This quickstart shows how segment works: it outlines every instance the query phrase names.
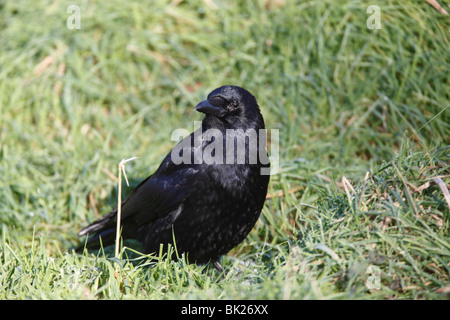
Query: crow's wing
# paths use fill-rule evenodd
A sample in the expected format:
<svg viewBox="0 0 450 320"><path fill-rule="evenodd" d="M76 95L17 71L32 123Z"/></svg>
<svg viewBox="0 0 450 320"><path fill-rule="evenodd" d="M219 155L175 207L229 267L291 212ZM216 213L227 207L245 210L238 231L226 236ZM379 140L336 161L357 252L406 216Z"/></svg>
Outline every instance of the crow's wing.
<svg viewBox="0 0 450 320"><path fill-rule="evenodd" d="M170 153L163 161L157 171L139 184L133 191L127 199L122 202L121 220L122 230L122 236L125 238L136 238L139 228L150 224L157 219L167 215L177 209L180 205L196 189L192 187L199 178L199 168L195 165L187 165L183 164L177 165L173 164L169 158ZM87 240L86 247L91 248L99 247L100 243L98 238L102 237L102 244L105 246L113 243L115 235L115 231L117 220L117 207L114 210L81 230L77 236L81 236L89 234L94 236Z"/></svg>
<svg viewBox="0 0 450 320"><path fill-rule="evenodd" d="M137 187L125 202L122 207L122 219L124 223L132 221L138 224L148 224L159 218L167 215L178 208L181 203L196 190L192 186L198 179L199 169L184 167L169 173L157 173L145 180Z"/></svg>

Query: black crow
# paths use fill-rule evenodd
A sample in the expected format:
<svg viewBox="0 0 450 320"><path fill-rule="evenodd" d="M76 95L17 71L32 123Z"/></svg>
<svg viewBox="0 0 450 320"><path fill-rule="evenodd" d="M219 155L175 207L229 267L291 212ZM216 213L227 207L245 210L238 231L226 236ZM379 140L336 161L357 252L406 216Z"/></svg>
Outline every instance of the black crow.
<svg viewBox="0 0 450 320"><path fill-rule="evenodd" d="M164 159L156 171L136 187L128 198L122 202L121 236L125 239L136 239L141 242L145 253L159 253L160 245L175 244L178 253L186 253L189 261L201 264L211 261L219 269L218 259L244 240L255 224L260 214L266 197L269 179L269 161L266 149L266 137L264 121L256 100L250 92L237 86L226 85L213 90L206 99L196 106L195 110L205 114L201 127L179 142ZM117 212L118 208L79 231L78 236L90 235L83 248L98 248L101 243L106 246L114 243Z"/></svg>

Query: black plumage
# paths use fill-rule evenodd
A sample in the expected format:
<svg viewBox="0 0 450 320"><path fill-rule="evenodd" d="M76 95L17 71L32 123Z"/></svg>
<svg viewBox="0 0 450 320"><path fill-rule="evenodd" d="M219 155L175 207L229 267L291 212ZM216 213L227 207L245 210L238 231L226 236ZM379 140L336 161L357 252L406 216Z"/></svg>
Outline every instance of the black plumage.
<svg viewBox="0 0 450 320"><path fill-rule="evenodd" d="M218 258L244 240L255 224L260 214L266 197L269 178L268 173L261 170L269 170L266 148L265 125L256 100L253 95L243 88L227 85L216 89L209 94L206 100L199 103L195 109L205 114L201 128L184 139L166 156L155 173L140 183L122 204L122 235L124 239L132 238L141 241L145 253L159 252L160 244L173 244L174 238L178 253L186 253L190 262L203 263L210 261L217 262ZM91 235L84 245L88 248L99 248L100 240L104 246L114 243L117 212L116 209L79 231L78 236ZM253 140L255 131L257 140Z"/></svg>

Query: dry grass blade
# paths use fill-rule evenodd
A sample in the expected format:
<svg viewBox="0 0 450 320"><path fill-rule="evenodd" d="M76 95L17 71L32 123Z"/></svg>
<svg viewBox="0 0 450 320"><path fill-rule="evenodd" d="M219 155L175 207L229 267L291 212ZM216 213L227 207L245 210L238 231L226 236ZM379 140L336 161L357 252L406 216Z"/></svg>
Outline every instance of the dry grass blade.
<svg viewBox="0 0 450 320"><path fill-rule="evenodd" d="M358 203L358 205L361 205L362 198L363 196L367 181L368 180L370 175L369 171L367 171L365 175L365 176L362 189L360 195Z"/></svg>
<svg viewBox="0 0 450 320"><path fill-rule="evenodd" d="M138 157L131 157L133 158L126 159L122 159L118 166L118 193L117 214L116 236L115 251L115 258L119 258L120 237L121 219L121 204L122 202L121 197L122 199L121 192L121 183L122 171L123 173L128 186L129 185L125 169L125 163L126 163L133 160L137 158Z"/></svg>
<svg viewBox="0 0 450 320"><path fill-rule="evenodd" d="M285 192L282 190L281 190L267 194L266 199L274 198L279 197L283 197L285 196ZM287 194L291 194L296 192L302 189L304 187L300 186L297 186L297 187L290 189L287 192Z"/></svg>
<svg viewBox="0 0 450 320"><path fill-rule="evenodd" d="M435 0L427 0L428 3L432 6L438 11L443 14L448 15L447 11Z"/></svg>
<svg viewBox="0 0 450 320"><path fill-rule="evenodd" d="M432 180L440 187L440 188L444 195L444 197L447 203L449 209L450 211L450 194L444 181L440 178L436 178Z"/></svg>
<svg viewBox="0 0 450 320"><path fill-rule="evenodd" d="M350 193L349 188L352 191L353 195L356 195L356 191L355 190L351 184L345 176L343 176L342 179L342 184L344 188L348 198L350 204L351 202L353 197Z"/></svg>

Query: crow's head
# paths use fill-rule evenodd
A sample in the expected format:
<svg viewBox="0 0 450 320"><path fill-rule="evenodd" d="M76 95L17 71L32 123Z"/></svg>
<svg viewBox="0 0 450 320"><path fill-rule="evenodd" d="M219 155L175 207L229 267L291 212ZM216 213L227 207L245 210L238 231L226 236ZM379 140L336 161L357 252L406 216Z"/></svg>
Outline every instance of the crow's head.
<svg viewBox="0 0 450 320"><path fill-rule="evenodd" d="M208 95L207 99L199 103L194 109L205 114L213 116L227 122L237 124L246 121L250 123L254 121L260 122L262 118L258 105L254 96L249 92L241 87L229 85L225 85L214 90Z"/></svg>

